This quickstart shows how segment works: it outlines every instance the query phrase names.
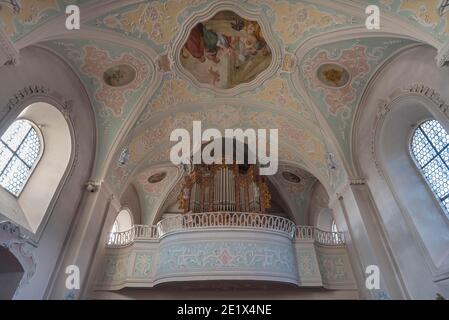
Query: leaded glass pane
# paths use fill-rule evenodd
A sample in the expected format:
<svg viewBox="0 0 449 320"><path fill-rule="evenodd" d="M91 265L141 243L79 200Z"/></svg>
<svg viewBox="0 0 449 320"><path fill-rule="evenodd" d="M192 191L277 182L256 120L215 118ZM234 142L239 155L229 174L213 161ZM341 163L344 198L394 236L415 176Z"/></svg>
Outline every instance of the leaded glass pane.
<svg viewBox="0 0 449 320"><path fill-rule="evenodd" d="M13 154L6 146L4 143L0 142L0 172L2 172L5 167L8 163L11 158L12 158Z"/></svg>
<svg viewBox="0 0 449 320"><path fill-rule="evenodd" d="M16 151L20 144L23 140L31 128L31 126L27 121L23 120L18 120L13 123L3 135L0 139L7 144L13 151Z"/></svg>
<svg viewBox="0 0 449 320"><path fill-rule="evenodd" d="M18 157L14 156L13 158L0 177L0 185L15 195L17 195L21 190L28 177L30 170Z"/></svg>
<svg viewBox="0 0 449 320"><path fill-rule="evenodd" d="M437 195L440 198L444 197L449 191L449 178L448 171L445 165L441 159L438 157L433 160L425 167L423 169L424 174L427 179L432 187L433 190Z"/></svg>
<svg viewBox="0 0 449 320"><path fill-rule="evenodd" d="M447 215L449 211L449 150L448 146L449 142L449 136L444 128L435 120L431 120L423 123L416 128L411 144L412 152L417 162L419 167L434 193L439 199L446 210Z"/></svg>
<svg viewBox="0 0 449 320"><path fill-rule="evenodd" d="M40 149L40 143L39 138L35 130L34 129L29 132L29 133L26 138L21 145L17 153L18 156L30 167L32 166L38 157Z"/></svg>
<svg viewBox="0 0 449 320"><path fill-rule="evenodd" d="M421 126L423 132L427 135L429 139L435 147L438 153L440 151L445 147L446 147L449 142L449 137L444 129L437 121L433 120L425 122Z"/></svg>
<svg viewBox="0 0 449 320"><path fill-rule="evenodd" d="M421 130L417 129L414 136L412 143L412 148L416 159L421 167L428 163L436 154L436 152L434 148L433 148L428 140L424 135Z"/></svg>
<svg viewBox="0 0 449 320"><path fill-rule="evenodd" d="M31 173L31 169L39 156L41 144L37 132L29 122L25 120L18 120L14 122L0 138L0 186L17 196L24 186L28 178Z"/></svg>

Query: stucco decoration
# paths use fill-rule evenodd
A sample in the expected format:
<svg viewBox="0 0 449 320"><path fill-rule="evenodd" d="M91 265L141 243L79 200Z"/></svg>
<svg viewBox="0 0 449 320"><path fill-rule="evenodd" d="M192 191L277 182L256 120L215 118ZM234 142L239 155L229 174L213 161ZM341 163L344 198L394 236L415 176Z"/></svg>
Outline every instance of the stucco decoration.
<svg viewBox="0 0 449 320"><path fill-rule="evenodd" d="M337 11L333 9L322 6L318 6L312 2L282 1L273 2L264 0L263 3L270 7L273 13L275 20L273 27L282 39L284 43L293 48L295 47L306 38L316 33L345 27L349 24L361 24L361 19L346 13Z"/></svg>
<svg viewBox="0 0 449 320"><path fill-rule="evenodd" d="M135 278L141 278L146 279L150 278L151 275L153 271L153 267L155 258L155 252L136 252L134 260L133 271L132 276Z"/></svg>
<svg viewBox="0 0 449 320"><path fill-rule="evenodd" d="M449 12L445 11L440 17L439 10L440 0L380 0L372 1L364 0L370 4L376 4L380 6L380 8L391 14L394 14L407 22L412 24L429 33L441 41L449 38Z"/></svg>
<svg viewBox="0 0 449 320"><path fill-rule="evenodd" d="M255 273L264 274L268 273L274 277L283 275L286 277L291 277L296 273L294 253L291 246L277 243L263 243L256 241L245 241L240 239L236 241L229 240L225 241L193 241L182 243L177 242L160 246L159 258L157 268L157 276L174 276L178 274L182 274L187 271L190 273L203 272L212 272L216 273L225 272Z"/></svg>
<svg viewBox="0 0 449 320"><path fill-rule="evenodd" d="M298 221L305 221L305 211L307 207L310 196L311 187L317 180L314 176L305 170L288 164L280 164L278 172L274 177L274 180L281 190L285 190L284 196L286 196L288 202L292 204L292 207L296 209L294 213ZM291 178L295 177L294 181L285 177ZM297 177L300 181L296 180Z"/></svg>
<svg viewBox="0 0 449 320"><path fill-rule="evenodd" d="M42 44L58 54L72 65L87 89L92 102L96 118L97 130L97 142L96 173L100 169L120 128L129 115L132 109L136 107L151 82L154 71L154 65L148 58L138 51L107 42L78 39L58 40L46 42ZM120 86L110 86L104 80L104 73L110 69L122 65L128 65L136 71L135 79L127 84Z"/></svg>
<svg viewBox="0 0 449 320"><path fill-rule="evenodd" d="M281 110L289 111L295 114L299 118L308 122L316 122L313 112L307 107L302 98L297 95L291 86L291 82L285 77L277 77L267 81L260 87L250 92L239 95L239 97L252 100L266 104L272 105Z"/></svg>
<svg viewBox="0 0 449 320"><path fill-rule="evenodd" d="M3 27L5 31L12 40L16 41L23 37L26 34L48 21L57 16L65 13L65 9L67 5L72 4L82 5L88 3L90 0L19 0L21 1L16 1L20 10L14 10L14 7L3 2L0 5L0 27Z"/></svg>
<svg viewBox="0 0 449 320"><path fill-rule="evenodd" d="M318 263L324 287L332 289L341 288L355 288L355 282L349 258L345 248L332 248L321 246L317 246L316 251Z"/></svg>
<svg viewBox="0 0 449 320"><path fill-rule="evenodd" d="M154 217L157 213L158 209L162 206L169 191L172 188L173 184L176 180L178 173L178 168L174 167L158 167L156 168L150 168L138 174L134 184L141 200L141 207L143 212L142 221L145 224L151 224ZM162 177L163 175L163 179L156 181L159 179L151 180L150 179L155 176Z"/></svg>
<svg viewBox="0 0 449 320"><path fill-rule="evenodd" d="M28 236L23 233L21 227L9 221L0 222L0 246L1 246L7 249L14 255L21 265L24 272L23 276L15 293L15 297L23 287L28 284L33 275L35 274L37 265L34 258L32 245L30 245Z"/></svg>
<svg viewBox="0 0 449 320"><path fill-rule="evenodd" d="M126 94L129 92L134 92L141 88L143 82L147 79L149 71L147 65L143 60L139 59L128 53L124 53L115 59L111 57L107 51L99 49L93 45L83 46L84 56L83 63L81 66L81 72L94 79L100 82L95 92L95 99L100 102L113 113L116 117L121 115L126 101ZM114 76L122 69L131 69L127 72L133 75L124 75L128 78L123 81L119 80L114 80ZM103 79L103 82L99 81L99 79Z"/></svg>
<svg viewBox="0 0 449 320"><path fill-rule="evenodd" d="M178 104L198 101L210 97L210 95L200 92L191 87L187 82L187 81L170 77L162 82L161 86L157 89L148 105L142 113L137 122L136 125L138 125L145 121L153 115L158 112L166 111L169 108Z"/></svg>
<svg viewBox="0 0 449 320"><path fill-rule="evenodd" d="M190 11L207 1L203 0L168 0L166 1L156 1L127 5L117 9L90 22L88 24L118 32L128 36L147 41L151 46L156 46L168 43L180 28L180 24L188 13L183 11Z"/></svg>
<svg viewBox="0 0 449 320"><path fill-rule="evenodd" d="M105 267L102 281L107 282L121 283L126 280L129 267L129 263L130 259L129 252L120 256L110 255L112 256L105 256Z"/></svg>
<svg viewBox="0 0 449 320"><path fill-rule="evenodd" d="M179 111L174 115L154 119L154 124L146 126L146 129L135 134L127 143L130 153L128 165L124 166L115 165L111 171L111 175L108 179L112 185L122 186L136 167L148 156L155 157L162 161L168 162L170 147L175 144L169 141L170 132L176 128L184 128L190 131L192 127L192 120L201 120L203 128L214 127L223 131L227 128L262 128L266 129L273 128L279 128L279 141L295 148L297 153L293 158L306 158L323 177L328 177L328 171L326 163L326 148L320 136L302 125L298 122L272 112L261 112L257 109L253 109L247 106L243 107L231 105L216 106L211 102L202 107L195 107L196 111L184 112ZM284 153L279 152L281 161Z"/></svg>
<svg viewBox="0 0 449 320"><path fill-rule="evenodd" d="M398 50L413 43L411 41L402 39L370 38L358 40L347 40L320 46L311 50L306 54L301 63L301 76L306 88L319 110L324 116L333 130L343 152L349 153L352 122L358 102L369 79L378 66ZM330 86L320 80L319 70L327 65L336 65L348 72L347 76L341 75L340 79L348 78L347 83L340 86Z"/></svg>

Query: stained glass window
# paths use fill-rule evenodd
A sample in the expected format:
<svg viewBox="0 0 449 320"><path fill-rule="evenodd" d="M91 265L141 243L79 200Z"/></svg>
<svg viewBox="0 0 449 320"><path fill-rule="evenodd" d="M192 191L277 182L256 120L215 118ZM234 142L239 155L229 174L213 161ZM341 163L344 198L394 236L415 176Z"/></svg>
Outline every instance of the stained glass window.
<svg viewBox="0 0 449 320"><path fill-rule="evenodd" d="M14 122L0 138L0 185L7 190L16 196L18 196L32 172L35 164L39 157L41 148L41 142L38 134L33 126L29 121L20 119Z"/></svg>
<svg viewBox="0 0 449 320"><path fill-rule="evenodd" d="M419 125L416 129L413 136L411 144L411 150L417 165L437 198L439 199L448 214L449 210L449 135L437 120L429 120Z"/></svg>

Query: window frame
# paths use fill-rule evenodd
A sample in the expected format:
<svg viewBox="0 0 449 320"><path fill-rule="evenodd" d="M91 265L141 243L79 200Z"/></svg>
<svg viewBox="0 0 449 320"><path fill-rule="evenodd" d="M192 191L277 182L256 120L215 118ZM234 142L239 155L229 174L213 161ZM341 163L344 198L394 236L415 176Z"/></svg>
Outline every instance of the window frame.
<svg viewBox="0 0 449 320"><path fill-rule="evenodd" d="M449 149L449 143L443 148L438 153L433 143L423 131L420 127L425 123L429 121L437 121L447 133L449 132L445 127L442 122L432 117L430 117L422 120L418 123L413 126L411 132L409 139L408 148L410 157L414 165L414 168L424 182L432 196L432 200L437 203L439 207L440 207L445 218L446 224L447 222L449 227L449 209L446 208L443 201L449 198L449 191L445 196L441 198L435 193L431 184L426 177L415 155L413 148L413 141L415 134L416 130L421 130L427 140L435 151L436 155L426 163L423 167L427 166L431 162L438 157L442 158L440 155L444 150ZM449 173L449 164L442 160L446 166Z"/></svg>
<svg viewBox="0 0 449 320"><path fill-rule="evenodd" d="M42 133L40 129L37 124L30 120L24 117L16 117L9 125L4 131L1 136L3 136L6 131L17 121L26 121L35 131L39 139L40 145L38 156L31 167L29 167L30 172L26 178L24 182L22 187L17 194L17 195L13 193L9 190L0 185L0 188L16 198L19 199L23 191L26 187L31 177L34 173L44 153L45 145L45 141ZM23 142L26 138L26 136L21 142L19 146L16 151L12 151L8 146L6 146L13 154L8 163L5 167L5 170L11 160L15 157L19 158L20 161L25 162L17 155L17 151L20 147ZM6 145L2 140L0 143L4 143Z"/></svg>

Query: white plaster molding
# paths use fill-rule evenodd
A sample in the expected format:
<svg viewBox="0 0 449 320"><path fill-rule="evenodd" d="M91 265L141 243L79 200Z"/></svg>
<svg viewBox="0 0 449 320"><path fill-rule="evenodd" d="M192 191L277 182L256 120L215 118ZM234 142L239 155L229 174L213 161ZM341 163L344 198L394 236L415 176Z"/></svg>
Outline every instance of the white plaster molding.
<svg viewBox="0 0 449 320"><path fill-rule="evenodd" d="M28 236L23 233L20 226L10 221L4 221L0 223L0 246L1 246L7 249L14 255L21 265L24 271L24 274L16 291L14 296L16 296L21 288L28 283L36 271L36 263L32 251L33 246L30 242Z"/></svg>
<svg viewBox="0 0 449 320"><path fill-rule="evenodd" d="M256 9L248 8L246 2L238 2L227 0L223 0L218 2L213 2L200 11L187 18L180 27L181 31L175 39L170 49L169 56L172 62L172 69L174 73L186 79L195 86L208 91L213 94L218 94L228 96L233 96L243 92L251 91L259 87L268 79L272 78L281 69L281 65L283 61L283 49L281 41L275 35L272 30L270 21L263 13L261 8ZM181 62L180 53L182 48L186 42L190 33L194 26L211 18L221 11L230 11L234 12L244 19L255 21L260 25L263 34L272 55L272 61L269 67L263 71L253 80L247 83L240 84L232 88L224 89L217 88L209 84L200 83L193 75L182 66Z"/></svg>
<svg viewBox="0 0 449 320"><path fill-rule="evenodd" d="M5 110L3 114L0 114L0 120L4 120L3 119L6 115L8 113L12 110L20 106L23 102L25 100L34 96L47 95L49 94L51 90L47 87L45 87L42 85L30 85L20 90L8 101L7 108L3 109Z"/></svg>
<svg viewBox="0 0 449 320"><path fill-rule="evenodd" d="M90 192L91 193L95 193L100 189L101 183L100 181L96 180L90 180L85 183L85 187L86 191Z"/></svg>
<svg viewBox="0 0 449 320"><path fill-rule="evenodd" d="M435 58L437 66L439 67L443 67L448 65L449 63L449 41L446 41L438 50L438 52Z"/></svg>
<svg viewBox="0 0 449 320"><path fill-rule="evenodd" d="M337 201L343 198L344 194L349 190L351 186L362 185L366 184L366 179L362 177L357 177L353 178L348 178L345 182L341 184L329 199L329 205L328 203L329 208L334 208L334 205L335 207Z"/></svg>
<svg viewBox="0 0 449 320"><path fill-rule="evenodd" d="M0 26L0 66L7 64L8 65L17 65L19 62L19 52L18 50L8 36Z"/></svg>
<svg viewBox="0 0 449 320"><path fill-rule="evenodd" d="M396 88L384 99L378 99L378 109L375 121L371 131L371 155L377 171L380 177L383 177L382 170L378 160L377 149L377 142L381 127L387 115L397 103L398 99L404 99L412 97L416 97L416 95L429 100L442 112L449 117L449 106L446 101L442 99L440 94L434 89L423 84L414 84L403 88Z"/></svg>

